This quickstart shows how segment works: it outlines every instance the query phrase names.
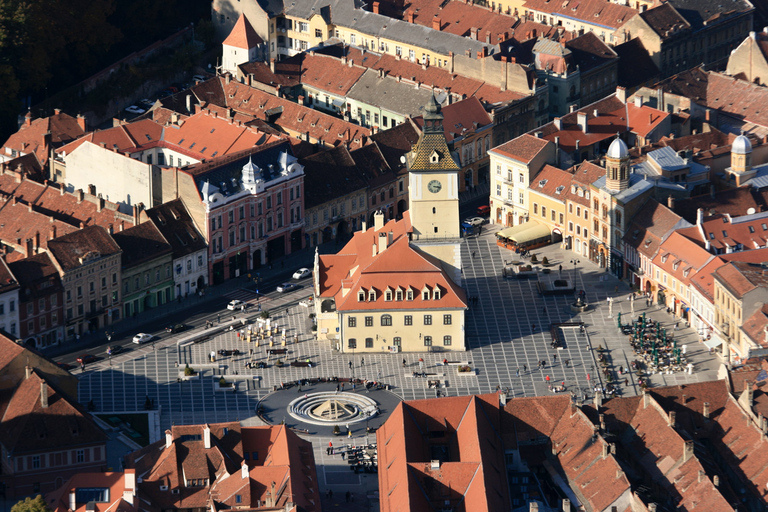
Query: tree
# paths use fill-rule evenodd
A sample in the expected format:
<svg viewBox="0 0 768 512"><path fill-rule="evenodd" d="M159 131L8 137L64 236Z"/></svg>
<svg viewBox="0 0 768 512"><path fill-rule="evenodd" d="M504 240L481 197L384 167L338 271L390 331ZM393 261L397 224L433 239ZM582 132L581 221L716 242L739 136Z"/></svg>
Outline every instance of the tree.
<svg viewBox="0 0 768 512"><path fill-rule="evenodd" d="M46 503L41 494L38 494L34 499L29 497L28 497L12 506L11 512L52 512L50 507Z"/></svg>

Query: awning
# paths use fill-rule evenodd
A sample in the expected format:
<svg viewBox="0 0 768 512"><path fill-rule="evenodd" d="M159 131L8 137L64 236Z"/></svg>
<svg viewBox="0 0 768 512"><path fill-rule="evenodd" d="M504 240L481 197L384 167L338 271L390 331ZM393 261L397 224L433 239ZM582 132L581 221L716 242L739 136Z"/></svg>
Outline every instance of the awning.
<svg viewBox="0 0 768 512"><path fill-rule="evenodd" d="M333 105L340 108L344 105L345 100L339 99L336 99L332 100L332 105Z"/></svg>
<svg viewBox="0 0 768 512"><path fill-rule="evenodd" d="M713 333L708 341L706 338L703 343L710 349L713 349L719 346L723 343L721 339L716 335Z"/></svg>
<svg viewBox="0 0 768 512"><path fill-rule="evenodd" d="M514 235L523 231L531 227L528 222L523 224L520 224L516 226L508 227L496 233L496 236L500 238L510 238Z"/></svg>
<svg viewBox="0 0 768 512"><path fill-rule="evenodd" d="M510 238L518 244L524 244L536 240L545 238L552 235L548 226L536 223L528 223L533 225L519 233L512 235Z"/></svg>

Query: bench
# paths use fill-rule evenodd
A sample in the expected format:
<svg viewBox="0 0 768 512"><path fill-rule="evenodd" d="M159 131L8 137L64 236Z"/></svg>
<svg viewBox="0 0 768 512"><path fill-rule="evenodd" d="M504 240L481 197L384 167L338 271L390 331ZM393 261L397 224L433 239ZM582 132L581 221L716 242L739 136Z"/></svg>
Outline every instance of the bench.
<svg viewBox="0 0 768 512"><path fill-rule="evenodd" d="M295 367L312 367L316 364L315 363L304 361L294 361L290 363L290 366Z"/></svg>
<svg viewBox="0 0 768 512"><path fill-rule="evenodd" d="M282 355L287 354L288 350L284 348L282 349L271 349L268 351L270 355Z"/></svg>

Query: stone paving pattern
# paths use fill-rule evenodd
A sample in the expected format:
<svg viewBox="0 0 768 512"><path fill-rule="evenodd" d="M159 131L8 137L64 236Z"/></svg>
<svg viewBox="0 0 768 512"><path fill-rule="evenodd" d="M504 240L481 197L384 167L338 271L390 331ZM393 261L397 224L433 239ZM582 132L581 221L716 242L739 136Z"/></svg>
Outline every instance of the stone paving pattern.
<svg viewBox="0 0 768 512"><path fill-rule="evenodd" d="M480 237L466 239L462 245L464 284L468 295L479 299L467 312L466 331L469 351L446 357L470 361L477 374L459 375L455 366L442 366L443 353L433 352L398 354L344 354L332 351L328 343L315 341L308 319L309 310L296 303L307 295L307 288L261 303L270 312L273 324L286 329L288 341L298 335L299 343L288 342L285 361L312 359L313 368L275 367L276 356L269 356L265 346L257 347L237 337L237 331L228 331L179 352L175 342L190 333L170 336L153 345L146 344L112 358L89 365L85 372L73 370L80 378L80 399L84 405L92 399L98 412L141 411L148 396L160 412L157 439L169 425L240 420L248 425L261 424L255 414L259 401L271 393L288 393L295 398L296 390L274 391L283 382L329 376L362 378L388 383L397 397L408 400L436 397L436 390L428 387L428 379L411 377L423 357L425 370L448 385L439 391L450 396L492 392L507 388L514 397L548 394L546 375L554 385L562 382L580 398L592 398L596 375L595 349L599 346L607 348L616 368L629 365L634 356L626 337L618 331L616 313L621 312L629 322L629 287L596 265L555 245L534 250L540 260L546 255L553 273L562 265L562 276L575 281L576 290L585 290L590 309L574 315L569 308L573 296L540 296L534 279L517 280L501 277L505 263L517 259L514 253L496 245L494 234L500 227L490 225ZM325 510L340 505L351 511L376 509L377 474L353 474L339 455L328 456L324 450L332 436L308 436L313 444ZM696 365L692 374L653 375L650 379L653 386L689 383L716 379L720 358L710 354L692 329L682 328L676 331L679 346L687 345L687 356ZM242 354L218 359L216 366L207 368L198 379L177 382L184 361L203 367L209 362L209 352L237 348ZM552 350L549 326L555 322L585 322L587 336L575 329L565 329L566 344L562 350ZM636 300L635 316L644 312L673 332L677 320L657 306L646 307L645 300ZM217 389L219 374L240 379L235 391ZM621 385L624 396L638 394L641 388L630 373L628 386ZM244 290L232 292L226 297L253 301L254 293ZM248 369L243 365L251 359L270 363L267 369ZM357 429L349 443L365 443L364 429ZM354 491L355 501L347 505L344 494L347 489ZM608 297L613 297L613 317L609 317ZM254 320L257 315L254 307L246 316ZM335 492L332 499L325 494L330 488ZM543 369L536 368L539 361L546 362Z"/></svg>

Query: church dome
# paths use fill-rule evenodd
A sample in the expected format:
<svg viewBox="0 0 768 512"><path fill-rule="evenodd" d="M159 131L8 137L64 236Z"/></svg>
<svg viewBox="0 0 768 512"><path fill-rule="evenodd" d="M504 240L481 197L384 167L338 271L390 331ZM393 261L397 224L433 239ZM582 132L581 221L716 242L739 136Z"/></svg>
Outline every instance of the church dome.
<svg viewBox="0 0 768 512"><path fill-rule="evenodd" d="M610 145L607 152L606 157L616 159L621 159L629 156L629 151L627 145L617 136Z"/></svg>
<svg viewBox="0 0 768 512"><path fill-rule="evenodd" d="M739 135L734 141L732 145L732 153L739 154L750 154L752 151L752 146L750 140L744 135Z"/></svg>

